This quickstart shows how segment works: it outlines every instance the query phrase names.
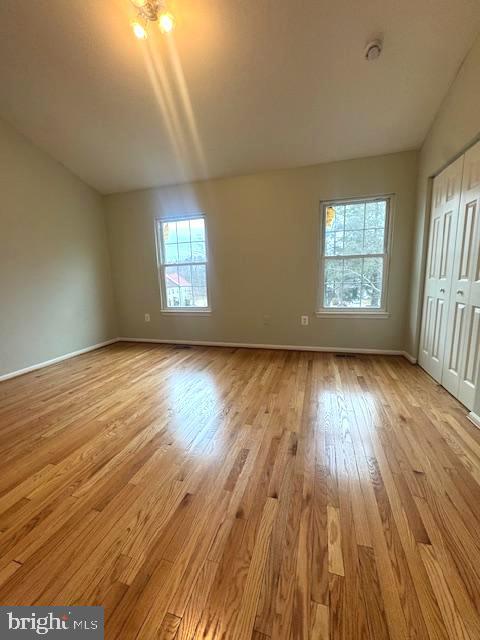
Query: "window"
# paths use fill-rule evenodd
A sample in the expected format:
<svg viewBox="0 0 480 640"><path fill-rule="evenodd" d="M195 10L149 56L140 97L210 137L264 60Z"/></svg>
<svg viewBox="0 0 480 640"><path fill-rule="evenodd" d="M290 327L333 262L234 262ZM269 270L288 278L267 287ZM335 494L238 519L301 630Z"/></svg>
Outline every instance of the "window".
<svg viewBox="0 0 480 640"><path fill-rule="evenodd" d="M386 290L386 278L388 262L388 235L390 204L390 198L372 198L359 200L347 200L323 203L322 208L322 242L320 284L320 313L359 313L385 314Z"/></svg>
<svg viewBox="0 0 480 640"><path fill-rule="evenodd" d="M208 261L205 220L203 216L196 217L177 219L163 219L156 222L160 277L163 311L209 311L207 267Z"/></svg>

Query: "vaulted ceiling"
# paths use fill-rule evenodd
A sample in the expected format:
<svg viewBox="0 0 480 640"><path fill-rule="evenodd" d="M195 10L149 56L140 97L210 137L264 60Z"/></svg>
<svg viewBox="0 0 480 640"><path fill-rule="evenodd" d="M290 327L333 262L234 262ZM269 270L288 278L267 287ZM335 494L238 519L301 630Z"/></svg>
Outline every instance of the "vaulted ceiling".
<svg viewBox="0 0 480 640"><path fill-rule="evenodd" d="M480 2L475 0L173 0L168 4L178 19L173 36L164 36L154 28L147 42L134 39L129 26L135 12L129 0L2 0L0 7L0 115L88 183L104 193L134 189L195 179L290 167L416 148L422 143L439 105L480 28ZM362 55L367 40L382 34L385 48L380 59L368 64Z"/></svg>

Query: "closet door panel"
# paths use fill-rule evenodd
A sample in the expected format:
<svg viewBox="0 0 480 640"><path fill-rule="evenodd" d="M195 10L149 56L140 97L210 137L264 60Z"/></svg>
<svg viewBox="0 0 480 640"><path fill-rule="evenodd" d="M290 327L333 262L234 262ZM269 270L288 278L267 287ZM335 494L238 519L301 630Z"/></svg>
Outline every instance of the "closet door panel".
<svg viewBox="0 0 480 640"><path fill-rule="evenodd" d="M480 347L480 307L471 305L470 312L469 322L465 345L466 349L465 363L463 379L463 383L462 396L464 400L468 400L468 391L475 391L478 375L478 371Z"/></svg>
<svg viewBox="0 0 480 640"><path fill-rule="evenodd" d="M465 198L465 192L462 193L456 238L456 243L449 309L446 342L446 356L442 376L442 383L449 392L458 398L462 375L462 371L465 366L465 349L471 322L468 305L472 275L472 269L475 247L475 234L477 223L476 202Z"/></svg>
<svg viewBox="0 0 480 640"><path fill-rule="evenodd" d="M462 347L461 371L457 396L461 402L472 410L478 387L479 377L480 345L480 143L478 143L465 154L464 183L461 202L461 208L462 216L459 222L459 231L462 235L461 245L457 244L457 248L460 252L458 278L455 288L456 297L463 299L466 306L466 324Z"/></svg>
<svg viewBox="0 0 480 640"><path fill-rule="evenodd" d="M448 167L434 179L432 198L432 205L426 275L424 303L419 363L436 381L441 381L444 367L445 341L449 316L448 309L455 252L455 247L463 165L463 157Z"/></svg>
<svg viewBox="0 0 480 640"><path fill-rule="evenodd" d="M453 327L452 338L446 349L447 353L447 361L448 371L455 375L456 379L458 379L460 370L462 351L462 344L464 339L465 329L465 324L466 306L461 303L456 303L453 315Z"/></svg>

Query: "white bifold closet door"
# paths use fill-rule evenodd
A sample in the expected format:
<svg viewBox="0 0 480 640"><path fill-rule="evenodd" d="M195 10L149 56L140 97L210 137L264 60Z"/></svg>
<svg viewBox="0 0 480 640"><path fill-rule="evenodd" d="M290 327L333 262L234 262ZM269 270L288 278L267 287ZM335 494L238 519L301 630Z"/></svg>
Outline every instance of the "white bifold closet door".
<svg viewBox="0 0 480 640"><path fill-rule="evenodd" d="M468 408L472 408L479 374L480 336L480 227L479 223L480 191L480 142L465 154L464 159L463 181L457 230L447 329L445 356L442 374L442 384Z"/></svg>
<svg viewBox="0 0 480 640"><path fill-rule="evenodd" d="M433 184L432 202L427 263L419 363L433 378L440 382L442 375L448 314L448 306L453 269L455 247L463 168L463 157L461 157L435 178Z"/></svg>

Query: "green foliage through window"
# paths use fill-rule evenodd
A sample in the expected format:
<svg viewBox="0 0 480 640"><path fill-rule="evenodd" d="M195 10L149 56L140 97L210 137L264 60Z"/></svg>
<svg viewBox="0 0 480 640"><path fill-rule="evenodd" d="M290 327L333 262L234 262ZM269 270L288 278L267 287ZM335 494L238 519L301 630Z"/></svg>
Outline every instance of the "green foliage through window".
<svg viewBox="0 0 480 640"><path fill-rule="evenodd" d="M383 304L383 278L386 255L388 200L383 199L331 204L324 209L324 276L323 307L335 309L381 309Z"/></svg>

